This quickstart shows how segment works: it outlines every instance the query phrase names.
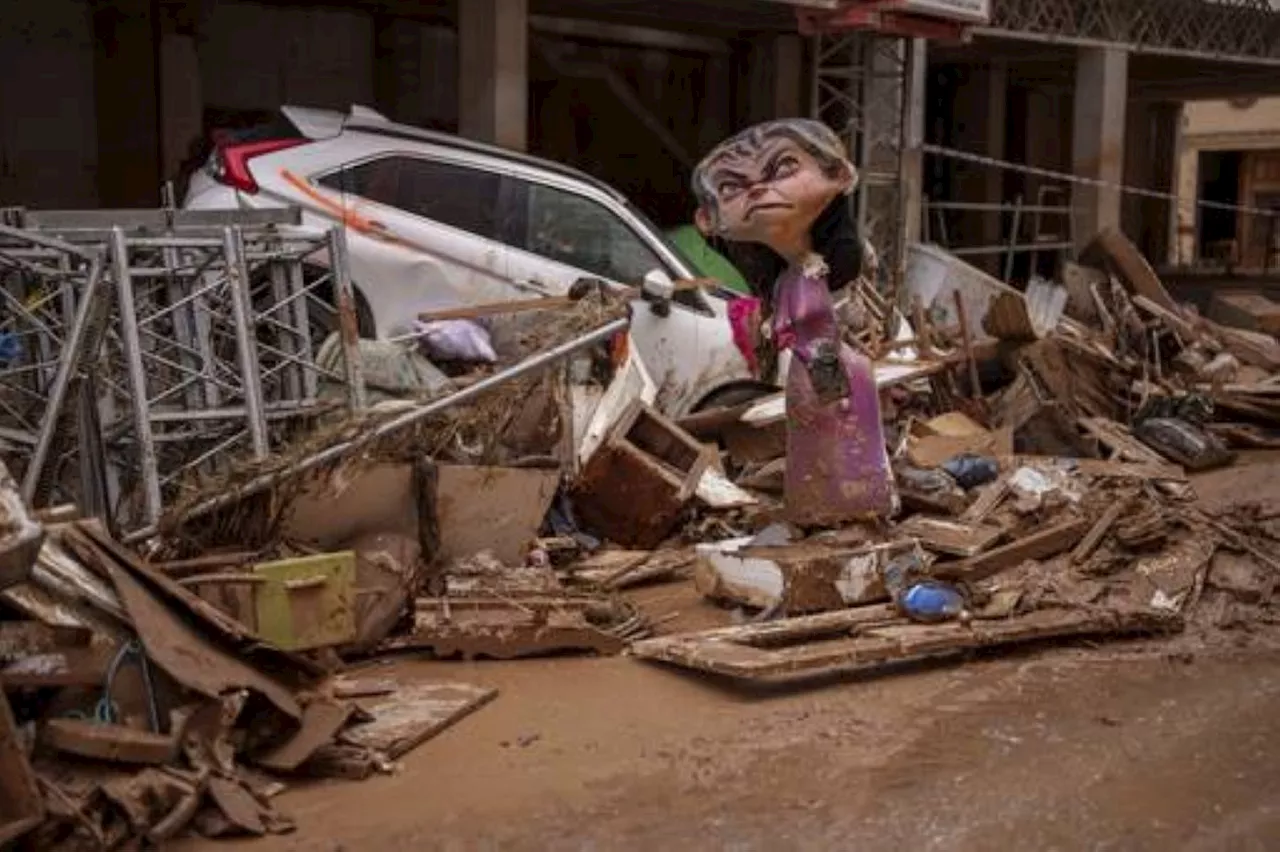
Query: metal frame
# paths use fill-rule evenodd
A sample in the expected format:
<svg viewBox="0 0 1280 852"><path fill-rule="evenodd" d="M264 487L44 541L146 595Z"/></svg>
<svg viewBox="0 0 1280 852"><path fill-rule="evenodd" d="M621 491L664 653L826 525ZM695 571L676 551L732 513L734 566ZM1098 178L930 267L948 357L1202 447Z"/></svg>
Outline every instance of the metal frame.
<svg viewBox="0 0 1280 852"><path fill-rule="evenodd" d="M855 198L857 221L864 235L876 246L888 269L897 270L905 255L900 225L904 218L902 183L906 104L911 78L909 41L857 31L821 34L814 37L813 52L814 60L811 101L815 117L829 125L845 139L850 158L859 172L860 180Z"/></svg>
<svg viewBox="0 0 1280 852"><path fill-rule="evenodd" d="M124 529L156 525L166 505L242 458L262 460L288 442L296 425L338 408L360 411L366 403L344 234L287 224L297 216L183 217L164 211L65 211L38 215L6 214L6 220L44 223L45 229L0 227L0 298L6 302L0 330L19 342L0 365L0 433L19 462L25 461L24 491L28 499L39 503L56 486L59 499L107 509L107 520ZM343 365L331 370L317 362L311 324L313 310L335 313ZM72 400L79 406L76 440L60 440ZM61 474L69 457L79 455L81 474L78 489ZM88 379L91 395L71 394L77 379ZM319 297L323 287L330 287L333 299ZM330 392L325 383L343 386L346 391Z"/></svg>
<svg viewBox="0 0 1280 852"><path fill-rule="evenodd" d="M990 27L975 27L974 33L1015 40L1049 41L1080 45L1124 47L1134 51L1184 57L1247 62L1254 64L1280 64L1280 12L1267 0L1080 0L994 0Z"/></svg>
<svg viewBox="0 0 1280 852"><path fill-rule="evenodd" d="M1063 187L1047 186L1041 187L1035 204L1026 204L1020 194L1013 203L995 202L964 202L923 200L924 218L923 240L940 246L960 258L1004 255L1003 281L1011 283L1017 254L1029 254L1031 267L1035 269L1040 252L1058 252L1068 259L1073 259L1076 247L1073 208L1069 203L1054 205L1048 203L1048 196L1064 192ZM1007 239L996 245L952 246L946 220L947 212L997 214L1001 216L1001 231L1007 233ZM1066 234L1048 234L1044 232L1045 217L1057 218L1065 227ZM1031 232L1026 241L1022 241L1023 225L1030 218Z"/></svg>

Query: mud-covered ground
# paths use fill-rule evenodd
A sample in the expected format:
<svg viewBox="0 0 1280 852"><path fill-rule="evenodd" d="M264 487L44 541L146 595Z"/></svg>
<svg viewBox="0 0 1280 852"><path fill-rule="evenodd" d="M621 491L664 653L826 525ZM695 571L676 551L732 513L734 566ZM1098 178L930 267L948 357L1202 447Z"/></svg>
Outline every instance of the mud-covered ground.
<svg viewBox="0 0 1280 852"><path fill-rule="evenodd" d="M289 790L278 801L300 826L293 835L246 842L187 841L183 850L466 850L847 849L870 850L1267 850L1280 848L1280 650L1275 628L1263 625L1224 633L1194 630L1172 640L1038 648L1018 655L921 668L884 677L752 694L683 672L626 659L565 659L473 664L398 661L382 670L413 678L456 679L500 688L498 700L406 757L399 774L358 783L330 782ZM1239 498L1280 504L1280 462L1261 458L1197 482L1203 504L1220 508ZM700 626L723 616L700 603L686 584L647 589L643 598L654 613L680 612L676 625Z"/></svg>

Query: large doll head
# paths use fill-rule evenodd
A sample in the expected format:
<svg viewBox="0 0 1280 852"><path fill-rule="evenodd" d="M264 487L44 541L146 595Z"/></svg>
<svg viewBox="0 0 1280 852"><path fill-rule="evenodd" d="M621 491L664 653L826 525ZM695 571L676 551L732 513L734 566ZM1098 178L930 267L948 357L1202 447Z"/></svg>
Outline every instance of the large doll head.
<svg viewBox="0 0 1280 852"><path fill-rule="evenodd" d="M858 174L845 155L843 143L833 131L821 122L805 119L781 119L758 124L735 135L712 150L693 171L693 188L698 200L697 222L700 229L732 241L766 245L784 259L795 261L813 249L811 233L815 223L838 197L849 194L856 186Z"/></svg>

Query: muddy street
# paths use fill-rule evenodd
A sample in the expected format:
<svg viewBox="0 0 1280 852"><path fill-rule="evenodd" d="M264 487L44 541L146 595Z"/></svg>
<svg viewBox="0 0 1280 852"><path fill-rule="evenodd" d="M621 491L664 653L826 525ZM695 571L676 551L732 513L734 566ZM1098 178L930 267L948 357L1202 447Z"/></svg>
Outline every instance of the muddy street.
<svg viewBox="0 0 1280 852"><path fill-rule="evenodd" d="M1272 650L1218 650L1192 654L1140 643L1106 654L1071 648L790 694L746 695L624 659L458 665L401 663L397 668L421 677L455 677L500 688L500 700L408 757L400 773L355 787L338 781L287 792L279 803L302 827L293 835L218 847L253 850L596 849L859 849L1269 849L1280 841L1280 726L1273 711L1280 692L1280 661ZM213 843L191 841L182 850L212 849Z"/></svg>

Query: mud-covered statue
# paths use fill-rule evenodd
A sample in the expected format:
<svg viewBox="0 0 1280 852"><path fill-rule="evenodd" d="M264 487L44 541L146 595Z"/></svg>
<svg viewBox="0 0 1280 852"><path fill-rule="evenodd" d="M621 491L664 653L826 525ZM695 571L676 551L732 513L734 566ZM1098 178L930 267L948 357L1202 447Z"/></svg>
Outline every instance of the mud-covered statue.
<svg viewBox="0 0 1280 852"><path fill-rule="evenodd" d="M848 197L857 184L857 172L845 156L840 140L827 126L811 120L789 119L758 124L721 143L696 167L693 178L700 228L729 242L758 246L747 253L755 258L745 271L758 290L759 300L742 300L731 305L735 339L755 368L764 371L762 352L791 350L792 358L786 381L787 424L786 507L788 518L803 526L834 526L848 521L891 514L896 508L896 497L886 451L879 399L870 362L843 343L830 294L855 280L862 270L863 244L850 216ZM761 303L771 316L763 328L755 307Z"/></svg>

